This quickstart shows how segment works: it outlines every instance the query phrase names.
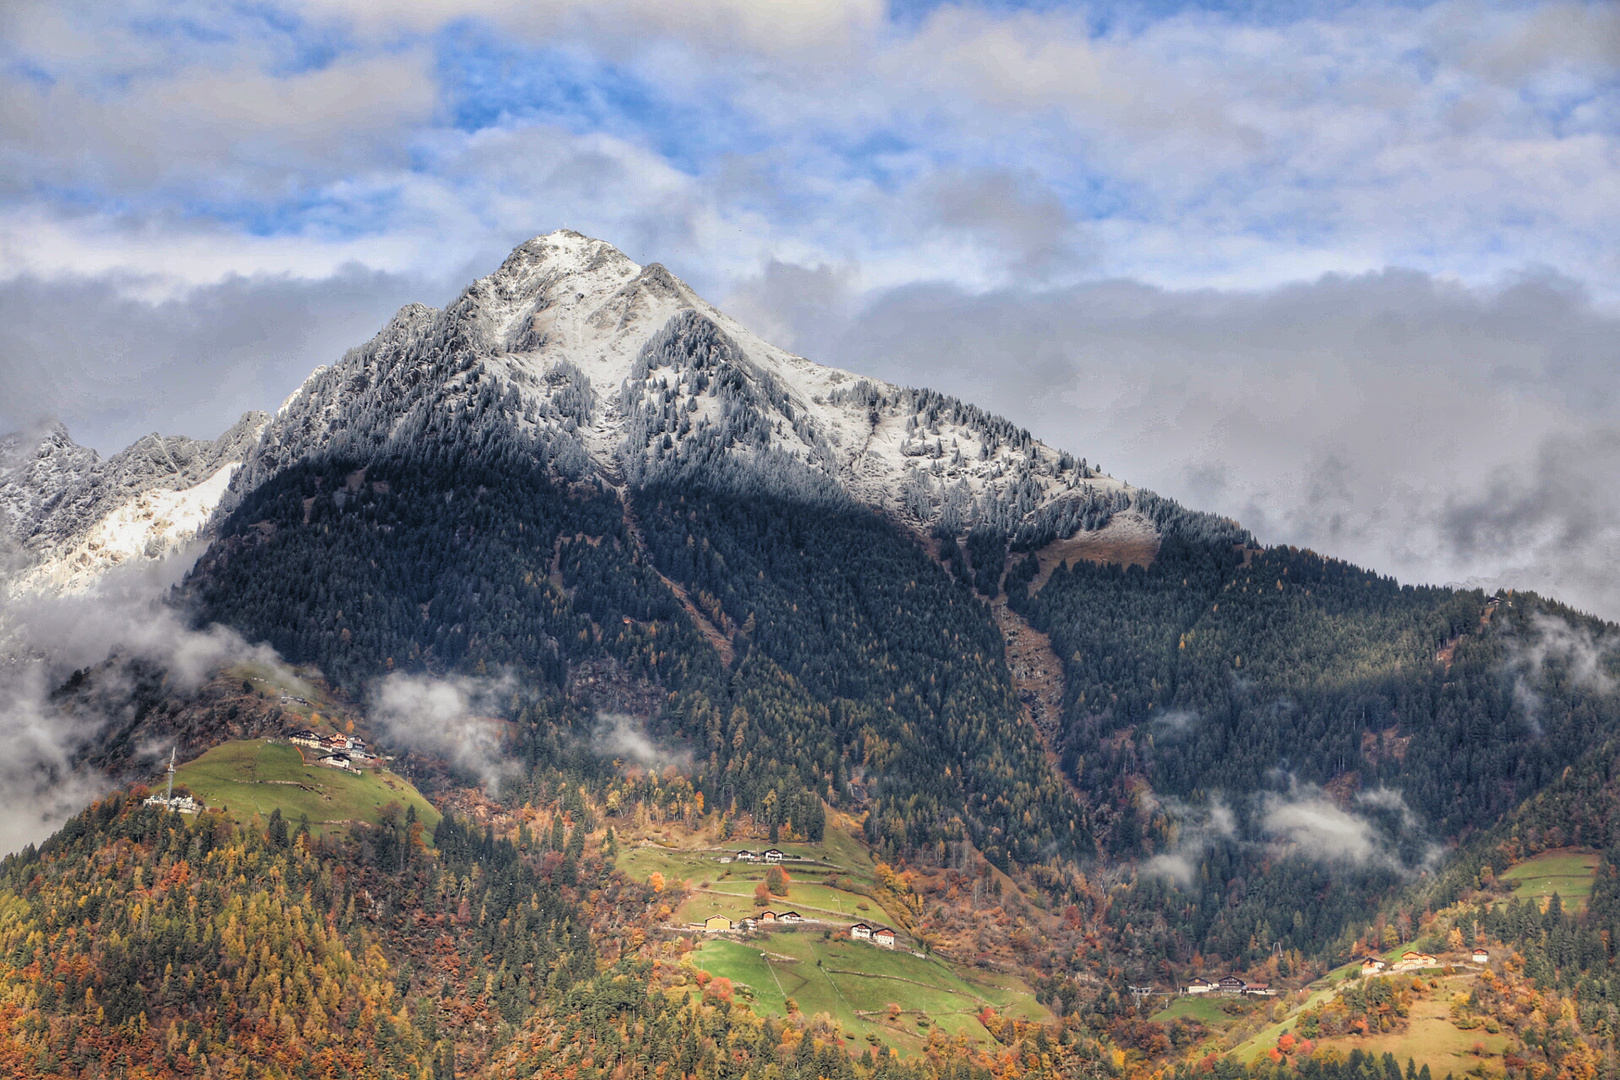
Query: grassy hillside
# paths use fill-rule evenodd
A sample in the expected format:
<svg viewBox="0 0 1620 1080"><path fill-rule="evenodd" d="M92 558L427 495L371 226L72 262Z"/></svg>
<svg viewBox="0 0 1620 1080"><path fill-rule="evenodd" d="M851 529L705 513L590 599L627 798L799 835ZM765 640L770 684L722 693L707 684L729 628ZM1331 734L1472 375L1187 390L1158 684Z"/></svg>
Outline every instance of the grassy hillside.
<svg viewBox="0 0 1620 1080"><path fill-rule="evenodd" d="M1317 1038L1314 1042L1318 1054L1331 1050L1347 1056L1354 1048L1381 1058L1387 1052L1401 1062L1413 1060L1418 1068L1428 1065L1433 1076L1460 1075L1481 1067L1500 1074L1508 1037L1478 1028L1466 1030L1458 1028L1451 1018L1451 1003L1457 996L1467 997L1477 974L1467 973L1437 979L1416 996L1403 1026L1396 1031ZM1264 1030L1235 1048L1235 1057L1246 1063L1257 1062L1267 1055L1285 1034L1293 1034L1297 1040L1297 1010L1287 1021ZM1332 991L1312 995L1308 1005L1313 1007L1332 997Z"/></svg>
<svg viewBox="0 0 1620 1080"><path fill-rule="evenodd" d="M672 887L684 882L691 893L671 918L675 924L697 923L711 915L724 915L738 921L757 912L753 891L767 877L764 863L720 862L741 850L760 851L772 845L757 837L722 840L712 829L691 831L668 827L639 835L627 833L616 866L635 881L645 882L656 872ZM855 827L845 816L833 812L819 841L783 841L776 845L788 858L782 865L790 880L786 894L773 895L767 905L776 911L797 910L807 918L848 926L856 922L897 925L905 920L884 907L874 860L854 834Z"/></svg>
<svg viewBox="0 0 1620 1080"><path fill-rule="evenodd" d="M1546 852L1519 863L1499 875L1499 880L1510 883L1514 897L1543 900L1557 893L1567 909L1582 909L1591 895L1594 877L1601 857L1597 852L1566 849Z"/></svg>
<svg viewBox="0 0 1620 1080"><path fill-rule="evenodd" d="M314 765L305 765L297 748L264 740L225 742L177 769L176 779L212 809L224 809L236 820L246 822L256 813L263 817L278 809L291 826L307 816L312 834L325 835L355 822L376 823L383 808L395 803L403 810L413 806L429 837L441 816L409 782L387 771L354 775Z"/></svg>
<svg viewBox="0 0 1620 1080"><path fill-rule="evenodd" d="M717 939L704 942L694 954L696 965L715 976L732 979L741 998L765 1015L786 1016L790 999L797 1011L810 1016L823 1012L833 1017L852 1039L905 1051L918 1050L935 1027L952 1036L960 1033L987 1046L993 1041L976 1016L986 1006L1005 1016L1026 1019L1049 1018L1028 988L979 980L937 959L919 957L900 950L892 951L817 930L802 929L775 933L743 941Z"/></svg>
<svg viewBox="0 0 1620 1080"><path fill-rule="evenodd" d="M1256 1007L1255 1003L1233 998L1206 995L1177 997L1151 1018L1154 1022L1167 1023L1177 1019L1187 1019L1196 1020L1214 1029L1222 1029L1230 1024L1234 1016L1252 1011Z"/></svg>
<svg viewBox="0 0 1620 1080"><path fill-rule="evenodd" d="M777 845L789 856L782 866L790 878L786 894L773 894L767 905L776 911L795 910L814 923L743 937L715 937L702 941L691 957L699 969L734 982L737 998L765 1017L828 1014L843 1028L850 1050L882 1045L906 1054L920 1050L934 1030L990 1046L994 1039L976 1017L986 1007L1013 1019L1052 1019L1027 982L1014 976L983 971L938 957L913 955L903 929L908 922L903 899L884 888L877 867L848 820L835 814L819 842L783 841ZM753 894L769 868L759 863L720 862L742 848L758 851L769 845L753 837L722 841L710 830L663 829L626 837L615 865L638 883L660 874L671 892L685 885L688 894L667 919L671 928L688 928L717 913L738 921L759 911ZM847 939L847 927L857 922L902 928L902 947L893 951Z"/></svg>
<svg viewBox="0 0 1620 1080"><path fill-rule="evenodd" d="M806 918L846 925L857 922L890 923L896 920L878 900L869 895L875 884L870 878L843 871L789 864L783 866L790 879L786 893L771 896L767 906L775 910L797 910ZM713 914L727 915L735 920L751 916L760 908L754 901L755 888L765 877L766 867L734 863L726 867L713 863L701 880L694 880L692 897L675 913L680 920L698 922Z"/></svg>

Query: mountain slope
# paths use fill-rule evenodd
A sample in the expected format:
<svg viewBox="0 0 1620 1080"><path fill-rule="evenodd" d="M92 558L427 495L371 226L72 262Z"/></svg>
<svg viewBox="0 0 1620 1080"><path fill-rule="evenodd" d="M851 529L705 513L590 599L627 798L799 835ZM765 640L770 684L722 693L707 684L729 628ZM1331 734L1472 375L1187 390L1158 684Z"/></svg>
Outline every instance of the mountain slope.
<svg viewBox="0 0 1620 1080"><path fill-rule="evenodd" d="M937 394L873 384L774 349L709 305L660 266L639 267L606 244L563 232L531 241L444 311L408 306L373 340L315 375L282 407L232 483L216 543L192 583L202 611L325 671L357 694L395 666L524 671L537 696L565 693L579 665L601 662L681 696L646 720L709 750L716 781L753 804L802 787L847 800L857 785L906 808L891 823L901 846L966 826L996 857L1087 845L1084 811L1064 798L1037 732L1021 715L993 619L962 581L995 593L1006 546L1035 547L1134 506L1127 489L994 416ZM1143 493L1137 502L1164 521L1243 541L1235 526L1177 511ZM976 567L958 550L949 574L920 541L930 529L949 541L966 532ZM718 738L711 717L721 701L757 701L751 725L726 718ZM750 739L768 739L772 754L754 755ZM722 671L716 638L737 661Z"/></svg>
<svg viewBox="0 0 1620 1080"><path fill-rule="evenodd" d="M57 423L39 435L11 434L0 439L0 475L5 479L0 485L0 509L6 534L18 540L33 532L35 521L49 511L50 506L87 475L98 464L99 456L92 450L73 443L65 428Z"/></svg>
<svg viewBox="0 0 1620 1080"><path fill-rule="evenodd" d="M641 268L608 245L563 231L529 241L443 311L410 305L371 341L309 379L268 425L222 502L219 536L191 585L204 613L324 670L357 695L395 667L523 672L533 700L577 697L578 672L593 663L669 696L642 719L698 754L725 803L803 788L872 806L870 836L903 852L961 827L1000 862L1049 849L1180 856L1177 839L1229 805L1249 850L1315 843L1318 803L1342 813L1353 843L1328 855L1350 865L1417 866L1431 843L1497 817L1544 784L1590 726L1620 725L1613 708L1576 686L1560 707L1591 720L1524 723L1513 715L1528 673L1510 665L1541 631L1505 616L1492 627L1483 595L1406 587L1308 552L1260 551L1241 527L1122 484L975 407L931 392L877 384L792 356L758 339L656 264ZM1007 613L1050 639L1065 682L1058 716L1025 714L997 620L985 602L1007 589ZM1128 549L1134 568L1087 561Z"/></svg>
<svg viewBox="0 0 1620 1080"><path fill-rule="evenodd" d="M1611 698L1524 661L1548 632L1525 611L1496 618L1482 594L1408 588L1308 552L1260 551L1240 527L1122 484L975 407L937 394L865 381L770 347L656 264L642 268L608 245L563 231L529 241L444 310L408 305L374 339L311 376L244 449L210 527L215 537L185 588L199 621L219 621L321 670L357 701L397 670L514 680L502 699L532 765L579 734L579 711L624 709L690 767L710 803L796 829L811 797L865 812L869 840L895 858L966 839L1003 867L1051 858L1137 857L1182 883L1211 866L1208 890L1174 931L1191 948L1221 923L1225 954L1266 948L1229 913L1250 911L1296 949L1319 949L1337 933L1333 920L1297 919L1299 890L1287 887L1222 909L1218 893L1281 851L1374 893L1431 857L1434 844L1493 821L1574 759L1588 733L1620 727ZM1037 728L1027 671L1009 668L1002 628L1045 636L1062 701L1046 688ZM52 507L101 506L69 445L44 454L76 487ZM132 449L93 475L111 479L154 459L153 447ZM1528 692L1544 703L1533 724L1516 713Z"/></svg>
<svg viewBox="0 0 1620 1080"><path fill-rule="evenodd" d="M614 486L642 483L675 458L777 455L809 468L817 480L909 527L953 534L979 524L1034 547L1123 515L1139 529L1163 530L1171 521L1246 539L1231 523L1187 513L1101 474L998 417L938 393L880 384L810 362L763 342L657 264L641 267L607 244L564 231L531 240L444 311L408 304L373 340L317 372L270 418L251 413L213 443L151 435L105 462L56 428L41 440L10 436L0 446L0 504L10 537L29 554L28 587L79 589L112 565L169 553L284 468L318 457L364 459L442 430L485 420L543 443L562 476L603 476Z"/></svg>
<svg viewBox="0 0 1620 1080"><path fill-rule="evenodd" d="M877 1056L854 1068L830 1023L789 1013L783 1025L746 1018L677 959L691 930L668 924L681 882L629 883L606 869L619 838L823 845L831 820L859 830L888 914L922 951L1017 971L1061 1020L1062 1038L983 1014L976 1022L1012 1047L995 1070L1146 1076L1186 1053L1212 1071L1204 1034L1150 1024L1131 989L1232 969L1289 987L1326 971L1426 874L1443 902L1463 894L1516 824L1535 827L1534 843L1612 842L1611 741L1620 735L1620 631L1538 597L1407 586L1306 550L1259 548L1240 526L1120 483L969 404L824 368L763 343L668 273L573 233L531 240L444 310L407 306L372 340L310 377L275 415L208 449L148 441L103 464L64 437L12 447L8 510L40 547L101 520L128 476L145 498L206 488L206 549L173 599L201 629L217 622L323 673L335 695L424 793L451 811L435 855L406 842L402 824L335 845L288 844L284 828L206 819L191 827L109 803L0 874L21 900L0 899L11 983L44 992L46 964L74 966L73 1001L51 999L49 1028L18 1026L40 1054L64 1054L104 984L132 1009L171 943L96 952L97 910L72 914L72 952L49 958L37 939L67 895L51 881L87 883L115 850L156 871L179 842L228 848L208 871L218 883L247 859L297 882L349 939L384 952L361 1000L338 997L350 1033L300 1030L297 1045L351 1055L395 1052L405 1073L450 1075L464 1051L489 1072L631 1076L624 1048L655 1061L678 1043L683 1075L741 1075L750 1060L832 1075L980 1077L931 1033L918 1072ZM278 717L239 670L187 703L159 662L142 657L79 672L53 697L111 718L78 760L116 770L138 742L212 731L271 736ZM236 1015L280 1027L288 1014L285 980ZM297 944L276 938L266 969L298 968ZM208 894L221 941L233 931L227 895ZM127 1011L120 1046L157 1050ZM150 1013L169 1046L177 1004ZM112 911L110 929L126 941L132 913ZM118 971L100 982L80 976L104 960Z"/></svg>

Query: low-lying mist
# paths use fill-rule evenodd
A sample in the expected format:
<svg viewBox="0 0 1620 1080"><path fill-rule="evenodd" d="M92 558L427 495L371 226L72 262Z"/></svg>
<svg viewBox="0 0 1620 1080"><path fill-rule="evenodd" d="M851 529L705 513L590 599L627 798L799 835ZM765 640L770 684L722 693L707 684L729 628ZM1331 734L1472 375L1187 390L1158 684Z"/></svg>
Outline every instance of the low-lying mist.
<svg viewBox="0 0 1620 1080"><path fill-rule="evenodd" d="M0 739L9 750L0 761L0 854L44 839L88 802L111 787L108 777L77 764L79 756L108 726L128 719L128 710L121 705L118 669L105 667L96 707L87 713L81 700L70 710L56 691L75 670L100 667L110 658L145 661L162 668L177 691L191 693L223 666L244 662L284 669L279 656L267 645L251 645L233 630L217 625L195 630L163 597L191 559L126 567L108 574L89 591L62 595L27 593L8 597L0 611Z"/></svg>

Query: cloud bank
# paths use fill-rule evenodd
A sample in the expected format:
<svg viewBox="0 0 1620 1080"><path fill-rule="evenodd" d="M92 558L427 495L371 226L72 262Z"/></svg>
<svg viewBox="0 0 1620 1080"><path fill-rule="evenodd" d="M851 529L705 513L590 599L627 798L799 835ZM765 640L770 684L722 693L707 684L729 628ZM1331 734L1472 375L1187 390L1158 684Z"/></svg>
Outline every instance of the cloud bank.
<svg viewBox="0 0 1620 1080"><path fill-rule="evenodd" d="M900 382L925 382L1002 412L1041 436L1127 480L1243 521L1264 541L1309 547L1412 580L1532 588L1610 618L1620 618L1620 583L1610 570L1620 555L1620 401L1611 374L1620 367L1620 317L1570 280L1542 273L1475 288L1412 271L1382 271L1259 290L1172 291L1119 280L1052 290L973 294L946 284L893 289L859 308L846 295L799 319L791 331L804 350ZM756 303L771 280L761 277Z"/></svg>
<svg viewBox="0 0 1620 1080"><path fill-rule="evenodd" d="M9 749L0 763L0 855L12 853L31 843L39 843L109 787L104 777L75 767L72 754L96 733L99 726L65 714L53 706L48 696L53 686L39 666L31 665L0 674L0 735Z"/></svg>
<svg viewBox="0 0 1620 1080"><path fill-rule="evenodd" d="M391 744L444 759L461 772L476 776L491 794L498 794L502 782L520 775L519 765L507 756L507 725L497 718L504 699L510 697L515 684L509 677L497 679L462 677L443 679L395 672L383 679L374 689L369 704L369 716L385 739Z"/></svg>
<svg viewBox="0 0 1620 1080"><path fill-rule="evenodd" d="M1324 861L1342 861L1360 865L1368 863L1381 854L1377 833L1370 822L1340 808L1319 792L1285 794L1267 793L1262 797L1261 826L1266 833L1298 853Z"/></svg>
<svg viewBox="0 0 1620 1080"><path fill-rule="evenodd" d="M1190 887L1195 879L1198 863L1215 843L1237 839L1238 830L1236 814L1218 794L1201 808L1173 800L1162 803L1176 824L1177 830L1174 841L1169 849L1154 856L1143 864L1143 873L1171 878L1183 887Z"/></svg>
<svg viewBox="0 0 1620 1080"><path fill-rule="evenodd" d="M1531 614L1529 634L1514 636L1507 667L1514 677L1513 695L1531 731L1538 736L1543 733L1542 719L1544 699L1540 691L1550 678L1598 694L1610 694L1617 688L1613 658L1620 654L1620 636L1610 633L1594 632L1591 627L1573 624L1561 618L1542 612Z"/></svg>
<svg viewBox="0 0 1620 1080"><path fill-rule="evenodd" d="M108 456L157 427L164 433L214 439L247 410L274 407L319 364L329 363L376 333L402 304L424 298L442 303L454 286L361 269L353 264L317 281L281 275L234 277L153 300L139 295L144 280L117 274L42 279L28 275L0 281L0 430L16 430L46 419L65 419L75 437Z"/></svg>
<svg viewBox="0 0 1620 1080"><path fill-rule="evenodd" d="M181 276L234 249L240 273L354 260L397 272L497 236L508 242L561 222L610 236L638 253L656 234L662 258L732 249L747 262L857 259L876 286L940 275L981 287L1090 268L1173 286L1271 283L1394 264L1482 279L1539 263L1602 282L1614 276L1616 84L1620 22L1611 5L1550 0L1507 8L1471 0L1412 5L1342 4L1281 17L1193 8L1151 14L1127 4L1011 10L992 5L887 6L867 0L780 4L709 0L672 11L660 3L280 0L249 8L183 2L163 8L21 1L5 10L7 116L0 124L10 206L0 226L13 267L83 269L93 249Z"/></svg>
<svg viewBox="0 0 1620 1080"><path fill-rule="evenodd" d="M690 766L690 755L660 747L648 736L642 723L636 718L626 714L598 711L591 737L591 749L596 754L634 763L643 767L656 769L670 764L683 768Z"/></svg>

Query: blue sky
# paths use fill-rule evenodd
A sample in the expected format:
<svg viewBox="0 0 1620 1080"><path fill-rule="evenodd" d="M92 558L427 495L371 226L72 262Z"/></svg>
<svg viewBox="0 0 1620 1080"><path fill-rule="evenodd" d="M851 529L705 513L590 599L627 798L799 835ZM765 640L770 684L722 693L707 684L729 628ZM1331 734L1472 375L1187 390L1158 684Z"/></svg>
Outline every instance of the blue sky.
<svg viewBox="0 0 1620 1080"><path fill-rule="evenodd" d="M1620 497L1605 479L1620 462L1620 409L1611 390L1620 290L1620 6L1583 1L934 3L905 0L177 0L13 0L0 15L0 428L57 417L105 452L153 428L209 435L243 409L271 405L410 299L442 303L525 238L564 225L610 240L638 261L660 261L776 341L821 360L970 395L1131 479L1243 518L1269 540L1314 544L1416 578L1516 575L1577 593L1620 615L1620 586L1600 585L1620 551Z"/></svg>
<svg viewBox="0 0 1620 1080"><path fill-rule="evenodd" d="M895 4L858 0L712 0L685 6L444 1L9 5L4 20L4 75L16 114L2 125L8 170L0 227L16 270L70 272L109 235L160 219L215 255L196 267L124 252L130 267L195 285L228 270L321 274L348 260L416 273L398 242L453 239L454 257L479 258L567 217L645 257L671 257L644 244L689 240L690 274L720 288L769 257L859 264L875 285L942 276L976 289L1124 276L1176 287L1273 285L1322 273L1405 265L1479 285L1528 266L1551 266L1614 298L1614 159L1620 122L1613 9L1595 4Z"/></svg>

